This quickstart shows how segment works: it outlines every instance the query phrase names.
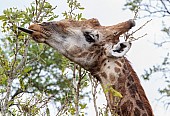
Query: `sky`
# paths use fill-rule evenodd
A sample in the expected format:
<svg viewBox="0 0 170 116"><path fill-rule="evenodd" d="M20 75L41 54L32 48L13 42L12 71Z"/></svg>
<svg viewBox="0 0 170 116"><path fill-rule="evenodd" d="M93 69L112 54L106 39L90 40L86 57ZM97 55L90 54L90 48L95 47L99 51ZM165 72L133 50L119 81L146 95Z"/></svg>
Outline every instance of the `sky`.
<svg viewBox="0 0 170 116"><path fill-rule="evenodd" d="M153 45L153 42L158 41L163 37L163 35L160 31L162 23L162 20L159 18L153 18L152 21L135 34L135 38L144 35L146 32L147 34L148 35L132 43L132 47L126 56L129 60L134 69L138 75L140 79L142 85L150 102L154 112L155 116L169 116L170 114L170 108L166 109L163 102L156 100L162 97L161 96L158 91L159 88L164 88L166 85L163 78L162 77L157 75L149 80L150 81L144 81L141 76L141 74L144 74L144 70L147 69L152 66L158 64L163 60L163 56L167 55L166 54L165 49L158 48L157 46ZM101 25L113 25L118 23L124 21L131 19L134 17L134 13L128 10L122 10L124 7L125 2L126 4L126 0L79 0L82 6L85 7L85 11L81 11L86 19L95 18L96 18L100 21ZM24 8L29 5L32 0L0 0L0 14L2 14L2 11L7 8L11 7ZM54 5L58 6L56 10L55 11L56 14L60 14L64 11L68 9L67 8L66 0L47 0L50 2ZM143 19L138 19L136 22L136 27L132 28L132 30L134 30L138 28L151 18L145 18ZM97 104L101 105L103 104L102 100L105 101L105 100L104 96L99 96ZM86 109L89 115L95 112L91 108L93 104L89 104L89 109ZM61 14L57 20L59 20L63 18ZM139 13L139 15L143 15L141 14Z"/></svg>

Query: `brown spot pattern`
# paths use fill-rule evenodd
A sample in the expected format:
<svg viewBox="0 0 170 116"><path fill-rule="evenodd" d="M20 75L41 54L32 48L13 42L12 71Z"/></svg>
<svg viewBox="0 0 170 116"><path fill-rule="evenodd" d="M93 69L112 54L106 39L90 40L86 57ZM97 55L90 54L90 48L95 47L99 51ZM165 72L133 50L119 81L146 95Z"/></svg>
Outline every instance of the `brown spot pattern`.
<svg viewBox="0 0 170 116"><path fill-rule="evenodd" d="M129 86L129 92L132 98L133 97L134 98L137 92L137 88L135 84L131 84L133 85Z"/></svg>
<svg viewBox="0 0 170 116"><path fill-rule="evenodd" d="M136 100L136 103L139 108L143 110L144 110L144 105L140 100Z"/></svg>
<svg viewBox="0 0 170 116"><path fill-rule="evenodd" d="M116 63L120 68L122 66L121 63L120 63L117 61L115 61L115 65Z"/></svg>
<svg viewBox="0 0 170 116"><path fill-rule="evenodd" d="M126 87L130 86L130 84L128 81L126 85L128 86Z"/></svg>
<svg viewBox="0 0 170 116"><path fill-rule="evenodd" d="M124 69L122 70L125 75L126 73L126 71Z"/></svg>
<svg viewBox="0 0 170 116"><path fill-rule="evenodd" d="M83 57L87 55L89 53L87 52L83 52L77 57Z"/></svg>
<svg viewBox="0 0 170 116"><path fill-rule="evenodd" d="M122 116L132 116L130 114L132 113L133 103L129 100L125 102L121 107L121 111L119 115Z"/></svg>
<svg viewBox="0 0 170 116"><path fill-rule="evenodd" d="M127 70L127 66L125 65L122 67L126 70Z"/></svg>
<svg viewBox="0 0 170 116"><path fill-rule="evenodd" d="M120 77L118 79L118 83L121 84L123 83L124 84L126 80L124 78Z"/></svg>
<svg viewBox="0 0 170 116"><path fill-rule="evenodd" d="M124 59L123 58L120 60L122 64L123 62L124 64Z"/></svg>
<svg viewBox="0 0 170 116"><path fill-rule="evenodd" d="M146 116L148 115L145 113L141 116ZM153 115L149 115L147 116L152 116Z"/></svg>
<svg viewBox="0 0 170 116"><path fill-rule="evenodd" d="M115 80L115 78L113 74L111 73L110 72L109 77L111 82L113 83Z"/></svg>
<svg viewBox="0 0 170 116"><path fill-rule="evenodd" d="M136 108L135 107L134 116L140 116L140 111Z"/></svg>
<svg viewBox="0 0 170 116"><path fill-rule="evenodd" d="M134 82L133 78L130 74L128 77L129 82Z"/></svg>
<svg viewBox="0 0 170 116"><path fill-rule="evenodd" d="M100 52L103 53L99 50L96 50L94 54L99 54Z"/></svg>
<svg viewBox="0 0 170 116"><path fill-rule="evenodd" d="M119 93L120 91L123 96L126 94L125 83L126 80L124 78L120 77L118 79L118 87Z"/></svg>
<svg viewBox="0 0 170 116"><path fill-rule="evenodd" d="M119 73L120 72L120 68L115 67L114 69L116 73Z"/></svg>
<svg viewBox="0 0 170 116"><path fill-rule="evenodd" d="M81 50L78 46L74 46L72 47L68 50L73 56L74 56L79 53L82 52L82 48Z"/></svg>
<svg viewBox="0 0 170 116"><path fill-rule="evenodd" d="M101 75L103 77L106 79L107 78L107 74L104 72L102 72Z"/></svg>

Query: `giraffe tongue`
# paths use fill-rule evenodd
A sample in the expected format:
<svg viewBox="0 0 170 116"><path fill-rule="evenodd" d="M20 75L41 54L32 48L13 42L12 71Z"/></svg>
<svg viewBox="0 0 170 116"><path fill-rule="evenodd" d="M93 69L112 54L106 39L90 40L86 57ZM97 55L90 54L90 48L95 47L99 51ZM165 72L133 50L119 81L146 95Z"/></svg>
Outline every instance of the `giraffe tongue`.
<svg viewBox="0 0 170 116"><path fill-rule="evenodd" d="M28 29L27 29L20 27L18 27L18 29L26 33L31 34L35 31Z"/></svg>

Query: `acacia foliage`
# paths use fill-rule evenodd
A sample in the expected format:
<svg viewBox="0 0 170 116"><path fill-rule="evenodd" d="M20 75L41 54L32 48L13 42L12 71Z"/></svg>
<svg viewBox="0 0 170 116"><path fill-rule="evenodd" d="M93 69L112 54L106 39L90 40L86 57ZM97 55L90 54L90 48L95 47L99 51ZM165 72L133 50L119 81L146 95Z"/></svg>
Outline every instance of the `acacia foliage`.
<svg viewBox="0 0 170 116"><path fill-rule="evenodd" d="M4 10L2 15L0 15L0 20L2 23L1 29L3 33L4 37L0 38L0 111L3 116L8 114L13 115L45 115L49 116L51 109L48 108L49 103L56 103L56 107L58 108L57 115L70 115L68 114L74 115L76 112L82 115L84 115L83 109L87 108L85 103L79 101L88 95L88 92L84 92L80 91L88 86L87 81L87 77L85 71L75 64L70 62L55 50L43 44L38 44L31 40L31 38L26 34L18 30L17 27L28 27L32 23L36 23L46 21L50 21L58 18L58 15L54 14L54 10L58 7L54 6L45 0L34 0L27 8L20 10L17 8L8 8ZM65 11L62 15L66 18L73 18L77 20L81 20L83 14L79 13L74 13L74 10L83 10L84 8L75 0L67 0L68 6L71 11ZM78 90L73 86L73 76L75 81L79 82L79 88ZM79 92L78 96L75 96L75 92ZM67 70L70 70L68 75ZM75 97L77 98L75 101Z"/></svg>

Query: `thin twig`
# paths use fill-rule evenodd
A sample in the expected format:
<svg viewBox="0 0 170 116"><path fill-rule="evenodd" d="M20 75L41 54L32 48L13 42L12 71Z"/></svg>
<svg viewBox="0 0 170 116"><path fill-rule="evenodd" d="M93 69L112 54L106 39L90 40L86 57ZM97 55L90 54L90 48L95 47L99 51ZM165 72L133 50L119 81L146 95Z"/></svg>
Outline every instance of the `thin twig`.
<svg viewBox="0 0 170 116"><path fill-rule="evenodd" d="M97 91L98 82L97 79L93 78L91 74L89 74L90 79L92 86L92 90L93 102L96 114L96 116L98 116L99 112L98 114L97 102L96 104L97 95L96 97Z"/></svg>
<svg viewBox="0 0 170 116"><path fill-rule="evenodd" d="M35 13L37 16L38 7L37 9L38 5L38 1L36 0L35 1L35 6L36 4L35 9Z"/></svg>
<svg viewBox="0 0 170 116"><path fill-rule="evenodd" d="M56 116L61 116L62 112L67 105L68 105L68 101L65 101L65 102L61 107L59 111L57 112Z"/></svg>
<svg viewBox="0 0 170 116"><path fill-rule="evenodd" d="M8 110L8 103L11 92L11 88L13 80L12 78L8 78L7 83L6 91L6 95L4 100L3 109L1 109L5 111L3 112L4 114L2 115L6 115Z"/></svg>
<svg viewBox="0 0 170 116"><path fill-rule="evenodd" d="M134 14L135 13L133 20L136 20L138 16L139 8L138 6L136 10L135 8Z"/></svg>
<svg viewBox="0 0 170 116"><path fill-rule="evenodd" d="M145 34L137 38L135 38L134 39L133 34L140 30L145 26L147 26L145 25L152 21L152 19L151 19L149 20L141 26L136 30L129 34L130 33L126 33L124 37L125 37L125 41L130 41L131 42L139 39L147 35L148 34Z"/></svg>
<svg viewBox="0 0 170 116"><path fill-rule="evenodd" d="M42 6L39 9L37 9L39 12L37 14L36 18L35 18L35 21L32 22L39 22L40 20L38 20L42 12L42 10L44 6L45 0L42 1ZM36 5L38 5L36 4ZM37 3L37 2L36 2ZM36 12L37 12L37 11Z"/></svg>
<svg viewBox="0 0 170 116"><path fill-rule="evenodd" d="M44 16L41 16L39 20L38 21L38 22L42 21L45 16L47 16L48 13L46 12L42 15ZM50 9L50 11L51 11L57 8L57 6L55 6L55 7Z"/></svg>
<svg viewBox="0 0 170 116"><path fill-rule="evenodd" d="M170 43L170 41L164 41L160 43L157 43L155 42L153 43L159 47L162 47L164 45L162 44L169 43Z"/></svg>
<svg viewBox="0 0 170 116"><path fill-rule="evenodd" d="M141 38L142 38L147 35L147 33L141 36L136 38L132 36L133 37L129 37L130 42L138 40Z"/></svg>
<svg viewBox="0 0 170 116"><path fill-rule="evenodd" d="M131 36L132 35L143 28L145 25L146 27L146 23L147 24L153 20L151 19L149 20L141 26L136 30L129 35Z"/></svg>
<svg viewBox="0 0 170 116"><path fill-rule="evenodd" d="M26 39L25 42L25 48L24 53L22 57L21 61L15 69L12 74L13 74L12 77L13 79L14 77L14 76L17 72L19 70L24 66L27 59L28 48L29 46L30 39Z"/></svg>

